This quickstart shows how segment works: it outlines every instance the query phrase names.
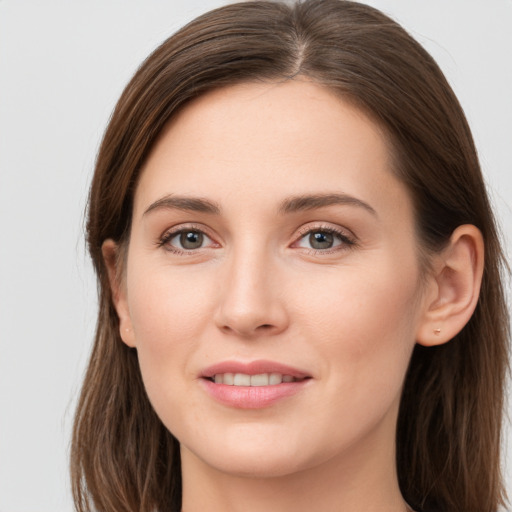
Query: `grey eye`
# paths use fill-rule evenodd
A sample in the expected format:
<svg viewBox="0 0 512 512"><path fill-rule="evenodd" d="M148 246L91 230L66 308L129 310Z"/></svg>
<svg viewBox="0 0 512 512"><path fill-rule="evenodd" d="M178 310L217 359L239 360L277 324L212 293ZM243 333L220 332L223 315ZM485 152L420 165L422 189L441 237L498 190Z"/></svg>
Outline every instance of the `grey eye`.
<svg viewBox="0 0 512 512"><path fill-rule="evenodd" d="M302 236L298 241L295 246L318 251L326 251L337 248L339 246L348 246L353 245L353 242L346 236L333 230L322 228L317 228L309 231Z"/></svg>
<svg viewBox="0 0 512 512"><path fill-rule="evenodd" d="M334 242L334 238L333 234L328 232L322 231L318 231L309 233L309 243L312 249L328 249L333 247Z"/></svg>
<svg viewBox="0 0 512 512"><path fill-rule="evenodd" d="M179 243L183 249L190 250L201 248L204 241L204 237L203 233L196 231L184 231L174 238L179 238Z"/></svg>
<svg viewBox="0 0 512 512"><path fill-rule="evenodd" d="M183 227L184 228L165 234L160 240L158 245L172 252L180 254L189 252L190 253L202 249L217 247L217 246L211 238L200 229Z"/></svg>

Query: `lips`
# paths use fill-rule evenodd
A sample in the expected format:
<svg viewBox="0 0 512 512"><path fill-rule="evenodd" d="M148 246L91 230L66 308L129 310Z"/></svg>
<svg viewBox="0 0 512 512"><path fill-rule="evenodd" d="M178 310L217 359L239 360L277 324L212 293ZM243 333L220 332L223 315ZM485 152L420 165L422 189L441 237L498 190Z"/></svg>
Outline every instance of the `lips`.
<svg viewBox="0 0 512 512"><path fill-rule="evenodd" d="M209 396L224 405L236 408L251 409L264 408L293 395L306 388L311 378L309 374L296 368L276 362L259 360L248 363L234 362L230 361L218 363L207 368L201 372L200 381Z"/></svg>
<svg viewBox="0 0 512 512"><path fill-rule="evenodd" d="M272 361L257 360L247 363L228 361L215 364L202 371L200 377L213 379L217 375L223 375L228 373L237 374L243 374L251 376L265 374L274 374L288 375L297 380L305 379L311 377L308 373L293 367Z"/></svg>

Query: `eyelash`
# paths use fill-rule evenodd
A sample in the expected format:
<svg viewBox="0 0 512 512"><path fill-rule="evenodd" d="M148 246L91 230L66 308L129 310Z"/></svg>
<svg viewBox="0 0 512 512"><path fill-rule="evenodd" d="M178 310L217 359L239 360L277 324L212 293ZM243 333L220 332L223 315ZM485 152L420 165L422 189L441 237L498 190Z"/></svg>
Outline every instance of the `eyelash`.
<svg viewBox="0 0 512 512"><path fill-rule="evenodd" d="M314 226L308 226L300 229L298 238L293 242L292 246L300 242L307 236L315 232L333 235L341 242L340 245L325 249L301 248L311 255L325 255L348 250L356 245L356 239L344 230L338 229L331 226L319 225ZM212 240L212 237L205 231L204 227L193 225L181 226L177 229L166 231L156 243L157 246L175 254L182 255L192 255L205 248L191 249L187 250L178 248L169 244L171 240L182 233L193 232L199 233Z"/></svg>
<svg viewBox="0 0 512 512"><path fill-rule="evenodd" d="M356 238L348 234L346 230L342 230L331 226L319 225L315 226L307 226L299 230L300 235L293 244L297 244L307 236L313 233L321 233L333 235L335 237L341 242L341 244L327 249L304 248L308 254L315 255L325 255L348 250L356 245Z"/></svg>
<svg viewBox="0 0 512 512"><path fill-rule="evenodd" d="M186 250L175 247L169 244L170 241L177 236L183 233L192 232L200 233L207 237L211 240L212 238L208 234L203 227L191 224L185 226L181 226L177 229L173 229L165 232L162 236L156 243L157 246L163 248L168 251L180 255L191 255L195 254L198 250L205 249L203 248Z"/></svg>

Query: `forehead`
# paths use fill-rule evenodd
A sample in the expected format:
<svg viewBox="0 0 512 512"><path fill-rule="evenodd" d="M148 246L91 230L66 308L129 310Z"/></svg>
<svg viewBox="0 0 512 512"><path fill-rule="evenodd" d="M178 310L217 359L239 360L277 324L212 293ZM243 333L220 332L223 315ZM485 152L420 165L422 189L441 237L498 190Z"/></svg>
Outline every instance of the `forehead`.
<svg viewBox="0 0 512 512"><path fill-rule="evenodd" d="M348 102L342 100L328 89L308 81L295 80L276 84L242 84L213 91L191 102L167 125L153 149L143 169L136 193L135 208L139 210L162 195L175 193L208 197L222 203L243 196L246 208L280 200L282 196L309 193L341 192L373 200L378 204L385 195L391 201L408 201L408 193L391 171L391 158L386 138L377 124Z"/></svg>

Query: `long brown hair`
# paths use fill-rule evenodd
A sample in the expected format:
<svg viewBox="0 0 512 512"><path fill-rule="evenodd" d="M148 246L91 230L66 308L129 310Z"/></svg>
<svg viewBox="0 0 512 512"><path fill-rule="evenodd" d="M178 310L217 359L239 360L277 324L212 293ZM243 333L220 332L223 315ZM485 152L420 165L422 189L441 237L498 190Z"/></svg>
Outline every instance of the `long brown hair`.
<svg viewBox="0 0 512 512"><path fill-rule="evenodd" d="M429 348L416 346L405 381L397 428L397 466L401 490L405 499L417 510L441 510L445 512L495 512L505 499L500 470L500 436L508 355L509 323L503 288L504 259L469 127L456 97L432 57L396 23L372 7L344 0L307 0L291 5L273 1L244 2L223 7L199 17L163 43L140 67L118 101L99 151L88 206L87 240L99 283L99 313L95 342L78 404L72 440L71 469L74 498L78 511L122 512L179 511L181 506L181 478L179 444L154 413L144 389L135 352L121 341L101 246L109 237L124 245L129 237L133 195L141 167L164 125L188 102L210 90L242 82L291 80L300 75L324 86L360 107L384 128L393 149L394 171L407 186L414 201L419 240L426 255L440 249L458 225L473 224L481 230L485 241L485 267L480 298L475 313L461 333L445 345Z"/></svg>

